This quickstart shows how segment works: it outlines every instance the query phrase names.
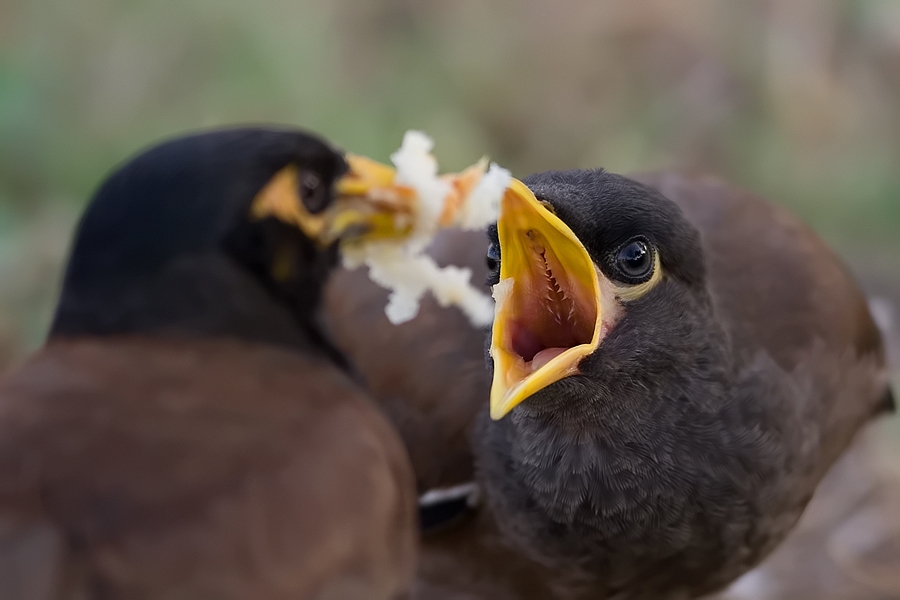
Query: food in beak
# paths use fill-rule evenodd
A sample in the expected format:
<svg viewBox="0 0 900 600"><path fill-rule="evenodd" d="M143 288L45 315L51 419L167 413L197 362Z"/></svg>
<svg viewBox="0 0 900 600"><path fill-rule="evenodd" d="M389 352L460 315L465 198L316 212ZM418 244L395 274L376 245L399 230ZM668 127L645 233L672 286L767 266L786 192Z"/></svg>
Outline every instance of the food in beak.
<svg viewBox="0 0 900 600"><path fill-rule="evenodd" d="M484 159L460 173L440 176L432 151L433 141L420 132L410 131L405 136L400 149L391 156L394 167L360 156L347 153L348 172L335 183L335 200L322 212L311 215L297 199L297 173L288 168L278 175L260 192L250 211L257 219L273 215L300 228L306 235L324 245L339 242L344 266L351 269L366 264L371 280L392 291L385 312L392 323L401 323L416 317L421 297L430 290L442 306L458 305L476 327L485 327L493 320L493 303L488 296L470 284L471 270L453 266L439 267L425 251L440 228L483 229L497 218L500 200L512 179L508 171Z"/></svg>
<svg viewBox="0 0 900 600"><path fill-rule="evenodd" d="M499 283L494 287L495 315L490 353L495 363L490 405L492 418L499 419L528 397L548 385L578 372L578 362L597 348L601 340L602 319L600 279L596 268L586 249L567 225L546 206L540 203L524 184L514 179L502 200L497 224L501 256Z"/></svg>

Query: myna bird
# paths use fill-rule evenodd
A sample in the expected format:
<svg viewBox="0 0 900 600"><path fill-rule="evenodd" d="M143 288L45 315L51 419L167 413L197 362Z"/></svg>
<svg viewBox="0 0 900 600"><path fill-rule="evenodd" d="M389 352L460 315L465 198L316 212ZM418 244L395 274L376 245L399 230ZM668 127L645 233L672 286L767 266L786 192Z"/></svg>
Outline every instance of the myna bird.
<svg viewBox="0 0 900 600"><path fill-rule="evenodd" d="M471 436L477 480L484 497L473 519L424 539L418 586L435 598L691 598L723 587L767 556L793 527L825 472L869 419L893 408L880 337L856 283L832 252L795 217L761 199L712 180L666 175L641 178L640 182L597 170L544 173L508 190L488 253L497 308L491 338L492 389ZM435 408L451 389L452 375L407 384L431 389L432 400L412 407L439 431ZM392 352L416 369L407 345L395 348L389 338L369 339L387 363ZM465 422L474 402L465 402L451 422ZM440 340L440 326L429 324L426 336ZM427 436L406 435L405 441L428 445ZM437 477L416 471L419 484ZM405 392L394 389L392 403L399 403ZM430 451L411 446L413 457Z"/></svg>
<svg viewBox="0 0 900 600"><path fill-rule="evenodd" d="M824 244L789 214L751 196L715 183L664 176L647 185L602 171L569 171L533 175L505 197L493 240L501 256L494 280L497 305L491 345L494 373L490 407L474 437L482 487L502 532L521 552L601 595L637 598L690 597L720 588L763 559L793 527L819 481L864 423L892 406L881 339L855 282Z"/></svg>
<svg viewBox="0 0 900 600"><path fill-rule="evenodd" d="M403 595L414 569L416 538L413 475L402 443L362 388L349 376L342 358L320 329L318 311L322 286L336 258L335 248L316 245L286 215L298 205L312 215L331 203L334 183L347 169L341 154L319 139L298 131L239 129L190 136L160 145L124 165L100 187L78 227L48 343L0 384L0 598L33 599L79 598L388 599Z"/></svg>

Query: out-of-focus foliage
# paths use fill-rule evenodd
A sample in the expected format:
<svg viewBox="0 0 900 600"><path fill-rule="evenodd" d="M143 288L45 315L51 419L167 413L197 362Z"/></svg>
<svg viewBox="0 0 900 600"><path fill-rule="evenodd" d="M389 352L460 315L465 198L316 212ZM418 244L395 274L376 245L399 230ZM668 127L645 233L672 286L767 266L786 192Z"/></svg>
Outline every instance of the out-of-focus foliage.
<svg viewBox="0 0 900 600"><path fill-rule="evenodd" d="M355 151L386 160L407 128L421 128L437 139L437 154L446 168L459 168L485 153L520 175L549 168L600 166L619 171L675 167L718 174L793 207L855 264L874 292L900 299L900 3L895 0L620 0L419 0L257 0L251 3L234 0L3 0L0 4L0 364L40 342L46 327L72 222L95 185L113 165L150 143L187 130L243 122L278 122L306 126Z"/></svg>

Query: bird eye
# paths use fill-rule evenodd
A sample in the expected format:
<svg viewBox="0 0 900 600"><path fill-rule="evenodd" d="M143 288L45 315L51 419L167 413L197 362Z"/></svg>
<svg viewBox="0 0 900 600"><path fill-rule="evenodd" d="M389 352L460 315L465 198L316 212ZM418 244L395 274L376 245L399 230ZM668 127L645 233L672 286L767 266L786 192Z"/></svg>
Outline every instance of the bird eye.
<svg viewBox="0 0 900 600"><path fill-rule="evenodd" d="M649 279L652 274L654 264L652 248L644 239L634 239L624 245L617 251L614 264L616 269L624 282L631 284L641 283Z"/></svg>
<svg viewBox="0 0 900 600"><path fill-rule="evenodd" d="M309 171L301 171L299 174L299 192L300 198L307 210L314 214L319 212L326 207L328 200L325 188L321 184L321 179L316 173Z"/></svg>
<svg viewBox="0 0 900 600"><path fill-rule="evenodd" d="M489 244L486 256L486 265L489 271L488 281L488 285L496 285L499 281L500 252L499 245L495 243L491 243Z"/></svg>
<svg viewBox="0 0 900 600"><path fill-rule="evenodd" d="M500 253L499 248L495 243L491 243L488 248L486 256L486 264L488 269L492 271L497 269L499 265L500 257Z"/></svg>

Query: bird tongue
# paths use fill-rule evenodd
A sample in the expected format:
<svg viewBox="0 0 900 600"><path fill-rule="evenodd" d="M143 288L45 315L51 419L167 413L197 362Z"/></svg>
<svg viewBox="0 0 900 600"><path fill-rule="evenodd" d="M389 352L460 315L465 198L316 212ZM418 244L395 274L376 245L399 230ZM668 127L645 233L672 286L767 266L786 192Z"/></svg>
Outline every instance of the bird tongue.
<svg viewBox="0 0 900 600"><path fill-rule="evenodd" d="M546 345L542 342L541 337L531 329L517 322L511 325L512 348L525 362L528 373L533 373L542 367L555 357L563 353L570 347L578 343L573 340L571 344L566 346L560 345ZM556 327L556 343L561 342L563 337L567 337L565 333L561 337L558 331L562 328Z"/></svg>
<svg viewBox="0 0 900 600"><path fill-rule="evenodd" d="M568 348L558 347L553 347L544 349L536 353L530 364L531 368L531 372L535 372L557 356L568 350Z"/></svg>

